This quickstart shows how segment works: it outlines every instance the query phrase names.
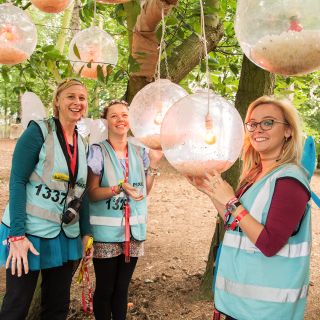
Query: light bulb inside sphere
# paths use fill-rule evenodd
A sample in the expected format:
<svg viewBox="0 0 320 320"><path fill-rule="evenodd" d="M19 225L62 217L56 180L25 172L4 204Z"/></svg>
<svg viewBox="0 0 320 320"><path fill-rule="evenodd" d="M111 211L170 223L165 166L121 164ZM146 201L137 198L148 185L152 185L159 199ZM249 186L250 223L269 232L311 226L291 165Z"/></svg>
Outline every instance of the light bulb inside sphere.
<svg viewBox="0 0 320 320"><path fill-rule="evenodd" d="M205 176L207 173L212 174L216 171L221 173L229 169L239 156L242 147L244 132L242 120L237 110L225 99L213 93L209 92L209 113L212 120L208 122L208 92L204 91L189 95L181 99L177 102L169 109L164 118L161 127L161 145L165 156L172 166L183 174L193 176Z"/></svg>
<svg viewBox="0 0 320 320"><path fill-rule="evenodd" d="M164 117L163 113L162 112L158 112L154 119L154 122L155 124L160 126Z"/></svg>
<svg viewBox="0 0 320 320"><path fill-rule="evenodd" d="M217 140L217 139L212 129L210 130L211 129L206 129L205 143L206 142L208 144L215 144Z"/></svg>
<svg viewBox="0 0 320 320"><path fill-rule="evenodd" d="M216 140L215 131L213 127L213 121L211 116L209 115L211 114L207 114L205 120L206 133L205 134L205 142L208 144L212 144L216 143Z"/></svg>
<svg viewBox="0 0 320 320"><path fill-rule="evenodd" d="M27 60L33 52L36 46L37 40L37 31L35 25L24 11L17 7L10 4L1 4L0 7L0 64L15 65L23 62Z"/></svg>
<svg viewBox="0 0 320 320"><path fill-rule="evenodd" d="M320 0L294 1L290 0L272 1L238 0L235 24L235 28L236 36L245 55L254 63L260 67L270 72L286 76L307 74L320 69L320 21L319 17L320 7Z"/></svg>
<svg viewBox="0 0 320 320"><path fill-rule="evenodd" d="M159 79L154 82L150 83L138 92L133 99L130 105L129 114L130 127L134 136L142 143L149 148L157 150L161 150L160 135L160 129L163 118L167 112L176 101L177 101L188 94L183 88L172 82L166 79Z"/></svg>

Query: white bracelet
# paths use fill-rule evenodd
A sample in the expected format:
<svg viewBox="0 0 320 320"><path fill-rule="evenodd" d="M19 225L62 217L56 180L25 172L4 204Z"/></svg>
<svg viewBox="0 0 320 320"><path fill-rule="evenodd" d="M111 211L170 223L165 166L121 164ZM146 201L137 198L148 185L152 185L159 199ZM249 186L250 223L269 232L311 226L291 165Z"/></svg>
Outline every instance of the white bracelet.
<svg viewBox="0 0 320 320"><path fill-rule="evenodd" d="M147 170L147 175L152 176L160 176L160 172L159 168L153 168L149 166Z"/></svg>

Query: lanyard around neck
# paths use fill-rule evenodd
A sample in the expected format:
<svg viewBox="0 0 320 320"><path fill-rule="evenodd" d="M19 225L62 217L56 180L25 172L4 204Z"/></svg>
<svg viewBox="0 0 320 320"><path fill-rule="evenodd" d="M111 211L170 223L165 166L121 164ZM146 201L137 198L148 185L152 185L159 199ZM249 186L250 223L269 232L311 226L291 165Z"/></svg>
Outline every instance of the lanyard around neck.
<svg viewBox="0 0 320 320"><path fill-rule="evenodd" d="M77 157L77 136L75 132L74 131L73 138L73 154L71 151L66 135L65 131L61 125L61 127L64 138L67 151L69 156L70 162L70 167L73 177L75 174L76 163Z"/></svg>
<svg viewBox="0 0 320 320"><path fill-rule="evenodd" d="M126 148L125 163L125 177L124 182L127 182L128 181L129 173L129 167L128 152L128 144ZM113 145L110 140L107 140L110 145L113 149L115 152L115 149Z"/></svg>

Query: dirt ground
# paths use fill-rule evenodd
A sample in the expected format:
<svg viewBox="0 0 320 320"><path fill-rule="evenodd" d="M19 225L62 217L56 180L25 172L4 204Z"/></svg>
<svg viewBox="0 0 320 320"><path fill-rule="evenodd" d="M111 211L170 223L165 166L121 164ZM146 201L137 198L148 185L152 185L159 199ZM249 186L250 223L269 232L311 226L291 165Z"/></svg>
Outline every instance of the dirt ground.
<svg viewBox="0 0 320 320"><path fill-rule="evenodd" d="M161 176L157 178L157 182L149 197L149 208L148 237L145 248L145 257L139 259L130 288L130 294L129 301L134 305L128 313L127 320L183 320L207 320L212 319L212 302L201 300L199 293L199 287L206 263L209 248L214 229L216 213L207 198L188 184L186 180L169 165L164 160L161 169ZM320 254L320 210L313 204L313 245L311 265L311 283L305 320L320 320L320 284L319 280ZM8 199L8 181L11 163L11 158L15 142L10 140L0 140L0 212L2 212ZM93 319L92 317L81 315L81 288L74 282L72 288L72 301L69 319ZM320 196L320 172L313 177L312 188ZM0 268L0 296L5 291L4 270ZM91 280L94 280L94 276L91 268ZM285 319L277 319L276 314L273 320L287 320Z"/></svg>

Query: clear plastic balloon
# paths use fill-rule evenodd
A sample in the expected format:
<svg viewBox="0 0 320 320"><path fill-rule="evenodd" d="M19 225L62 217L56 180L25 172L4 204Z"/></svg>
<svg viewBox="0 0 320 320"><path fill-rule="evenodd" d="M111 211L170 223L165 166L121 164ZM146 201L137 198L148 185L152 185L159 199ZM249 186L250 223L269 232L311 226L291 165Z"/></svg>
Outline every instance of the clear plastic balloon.
<svg viewBox="0 0 320 320"><path fill-rule="evenodd" d="M104 140L108 139L108 128L107 121L104 119L95 119L97 120L92 120L89 125L90 130L89 141L90 144L97 143L98 143Z"/></svg>
<svg viewBox="0 0 320 320"><path fill-rule="evenodd" d="M0 64L4 64L13 65L21 63L28 59L35 49L37 41L37 31L35 25L24 11L10 4L1 4L0 7Z"/></svg>
<svg viewBox="0 0 320 320"><path fill-rule="evenodd" d="M90 130L91 122L94 120L90 118L81 118L77 123L77 128L78 132L83 138L87 138L90 134Z"/></svg>
<svg viewBox="0 0 320 320"><path fill-rule="evenodd" d="M132 0L97 0L97 3L110 4L116 4L125 3L130 1Z"/></svg>
<svg viewBox="0 0 320 320"><path fill-rule="evenodd" d="M160 79L147 85L136 94L131 103L129 110L130 127L135 137L145 145L152 149L161 150L160 137L160 128L162 120L165 114L172 105L188 93L181 87L166 79Z"/></svg>
<svg viewBox="0 0 320 320"><path fill-rule="evenodd" d="M73 0L31 0L31 3L40 10L47 13L57 13L61 12L67 8Z"/></svg>
<svg viewBox="0 0 320 320"><path fill-rule="evenodd" d="M97 69L99 65L105 77L107 74L107 64L116 65L118 60L118 50L115 42L111 36L106 32L97 27L94 26L77 33L72 40L69 47L69 60L72 62L75 72L80 73L81 76L86 78L97 79ZM75 44L81 59L75 54Z"/></svg>
<svg viewBox="0 0 320 320"><path fill-rule="evenodd" d="M28 125L31 120L41 120L45 118L46 118L46 110L42 102L38 96L35 93L31 92L25 92L21 97L21 123L24 129L26 129Z"/></svg>
<svg viewBox="0 0 320 320"><path fill-rule="evenodd" d="M252 0L238 0L235 26L236 36L245 55L253 62L262 68L274 73L287 76L292 75L307 74L320 68L320 21L319 17L320 7L320 0L266 0L262 1Z"/></svg>
<svg viewBox="0 0 320 320"><path fill-rule="evenodd" d="M221 173L229 169L239 156L242 147L244 134L243 123L239 113L228 101L221 97L210 92L209 97L209 117L208 114L208 91L202 91L188 96L181 99L170 108L163 120L161 128L161 143L164 154L168 161L180 172L187 175L196 176L202 176L208 173L213 174L215 170Z"/></svg>

